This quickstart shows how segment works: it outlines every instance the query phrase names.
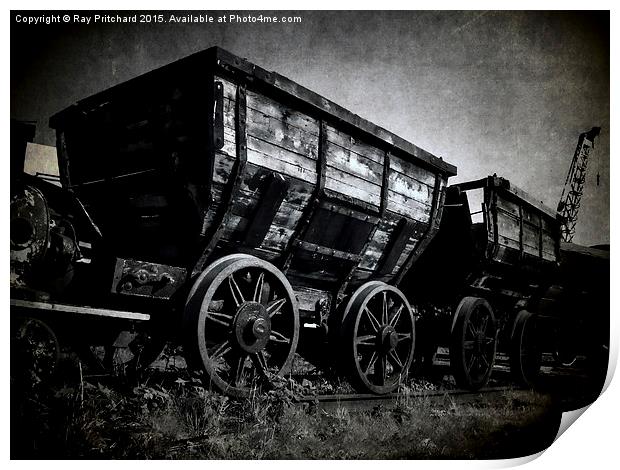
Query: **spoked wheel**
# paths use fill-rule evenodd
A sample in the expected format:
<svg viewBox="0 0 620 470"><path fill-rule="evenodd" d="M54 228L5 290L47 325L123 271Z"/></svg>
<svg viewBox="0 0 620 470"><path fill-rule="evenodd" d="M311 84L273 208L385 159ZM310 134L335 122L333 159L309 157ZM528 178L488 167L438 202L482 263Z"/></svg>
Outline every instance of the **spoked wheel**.
<svg viewBox="0 0 620 470"><path fill-rule="evenodd" d="M458 386L466 389L477 390L487 384L491 373L495 358L497 330L494 314L488 302L482 298L472 297L465 297L459 304L456 310L452 327L450 345L450 359L451 369Z"/></svg>
<svg viewBox="0 0 620 470"><path fill-rule="evenodd" d="M249 255L231 255L215 262L201 274L186 303L184 319L185 348L189 357L189 363L203 371L205 381L224 393L239 397L248 396L252 390L268 382L273 375L281 375L289 367L296 349L299 333L299 315L295 295L285 276L272 264Z"/></svg>
<svg viewBox="0 0 620 470"><path fill-rule="evenodd" d="M400 290L383 282L371 281L358 289L348 302L344 312L341 339L345 369L351 377L353 385L361 391L368 391L378 394L385 394L395 390L403 376L407 373L413 357L415 341L415 321L411 306Z"/></svg>
<svg viewBox="0 0 620 470"><path fill-rule="evenodd" d="M537 326L535 313L525 310L521 310L516 316L511 333L510 344L510 361L511 371L517 382L529 387L533 387L540 370L542 358L542 352L540 348L540 336Z"/></svg>
<svg viewBox="0 0 620 470"><path fill-rule="evenodd" d="M18 324L13 333L11 340L11 376L21 382L36 385L49 379L53 374L58 364L60 353L60 346L55 333L45 322L35 318L26 317L18 320Z"/></svg>

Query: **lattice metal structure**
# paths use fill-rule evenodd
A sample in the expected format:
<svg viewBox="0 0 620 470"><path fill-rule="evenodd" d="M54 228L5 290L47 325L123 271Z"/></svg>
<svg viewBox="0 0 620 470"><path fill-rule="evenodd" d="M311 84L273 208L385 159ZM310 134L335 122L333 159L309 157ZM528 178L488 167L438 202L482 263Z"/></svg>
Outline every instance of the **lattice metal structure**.
<svg viewBox="0 0 620 470"><path fill-rule="evenodd" d="M588 159L591 150L594 146L594 139L600 134L601 127L593 127L591 130L580 134L578 142L565 183L563 191L556 211L560 214L562 223L561 228L562 239L567 242L571 242L575 234L575 229L585 182Z"/></svg>

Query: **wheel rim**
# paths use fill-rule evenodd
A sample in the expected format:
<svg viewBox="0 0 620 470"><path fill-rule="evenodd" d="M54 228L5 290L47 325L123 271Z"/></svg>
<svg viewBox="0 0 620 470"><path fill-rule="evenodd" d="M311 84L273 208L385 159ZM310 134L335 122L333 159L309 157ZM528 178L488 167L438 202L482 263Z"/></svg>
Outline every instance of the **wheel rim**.
<svg viewBox="0 0 620 470"><path fill-rule="evenodd" d="M272 375L281 375L291 363L297 345L299 330L298 308L292 288L282 273L270 263L248 256L230 258L209 268L206 276L202 277L201 282L209 284L204 288L200 288L195 291L205 293L200 299L195 293L193 301L188 302L186 309L188 319L195 334L192 339L200 367L206 374L206 379L223 392L235 396L247 396L254 389L267 382Z"/></svg>
<svg viewBox="0 0 620 470"><path fill-rule="evenodd" d="M521 310L518 314L515 320L511 336L511 369L517 380L521 383L528 386L533 386L539 372L542 358L534 314L525 310Z"/></svg>
<svg viewBox="0 0 620 470"><path fill-rule="evenodd" d="M487 383L491 373L495 358L496 344L496 325L493 313L488 303L482 299L467 296L459 305L456 311L452 334L452 343L450 348L451 364L457 383L465 388L476 389L482 387Z"/></svg>
<svg viewBox="0 0 620 470"><path fill-rule="evenodd" d="M345 336L344 340L349 344L348 353L350 370L354 385L367 391L381 394L393 391L407 372L412 360L415 342L415 323L412 309L404 295L395 287L376 281L363 286L353 295L346 308L344 316L345 325L343 329Z"/></svg>

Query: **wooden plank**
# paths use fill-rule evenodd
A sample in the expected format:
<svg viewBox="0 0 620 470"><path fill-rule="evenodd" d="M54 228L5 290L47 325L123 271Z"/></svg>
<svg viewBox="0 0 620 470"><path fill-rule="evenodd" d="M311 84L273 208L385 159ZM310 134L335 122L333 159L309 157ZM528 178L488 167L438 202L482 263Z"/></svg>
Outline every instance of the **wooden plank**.
<svg viewBox="0 0 620 470"><path fill-rule="evenodd" d="M435 174L427 169L422 168L414 163L405 160L396 156L392 156L391 159L390 166L391 170L401 173L407 177L412 178L433 188L435 187Z"/></svg>
<svg viewBox="0 0 620 470"><path fill-rule="evenodd" d="M373 271L368 270L358 267L352 272L350 283L355 286L363 283L368 281L373 274Z"/></svg>
<svg viewBox="0 0 620 470"><path fill-rule="evenodd" d="M284 251L289 241L294 234L294 230L290 229L286 227L278 226L272 224L266 236L261 245L262 248L269 249L280 253Z"/></svg>
<svg viewBox="0 0 620 470"><path fill-rule="evenodd" d="M266 188L261 195L261 199L256 211L251 215L246 232L244 243L248 246L252 247L256 247L260 245L264 239L271 224L283 201L288 187L287 181L279 173L272 173L271 177L265 182Z"/></svg>
<svg viewBox="0 0 620 470"><path fill-rule="evenodd" d="M524 245L527 245L538 249L540 244L540 232L538 226L533 225L525 220L523 222L523 241Z"/></svg>
<svg viewBox="0 0 620 470"><path fill-rule="evenodd" d="M378 208L380 207L381 199L381 187L377 185L373 185L358 178L353 181L349 178L347 179L343 173L333 168L327 167L326 171L325 188L366 202Z"/></svg>
<svg viewBox="0 0 620 470"><path fill-rule="evenodd" d="M543 254L552 255L555 259L556 253L556 247L557 241L549 234L543 231L542 244L543 250Z"/></svg>
<svg viewBox="0 0 620 470"><path fill-rule="evenodd" d="M402 196L389 190L388 197L387 209L401 215L421 222L426 223L430 220L431 212L431 207L414 200L407 200Z"/></svg>
<svg viewBox="0 0 620 470"><path fill-rule="evenodd" d="M505 198L498 194L497 202L497 206L502 209L506 212L518 217L520 216L520 206L516 203ZM528 211L523 211L524 215Z"/></svg>
<svg viewBox="0 0 620 470"><path fill-rule="evenodd" d="M249 135L299 154L304 155L313 160L317 160L318 142L318 136L310 133L291 125L287 121L282 121L254 110L249 110L247 131Z"/></svg>
<svg viewBox="0 0 620 470"><path fill-rule="evenodd" d="M375 184L381 184L383 176L383 162L379 163L374 160L357 154L347 149L334 144L333 142L326 141L327 163L328 165L347 173L361 178Z"/></svg>
<svg viewBox="0 0 620 470"><path fill-rule="evenodd" d="M407 245L418 223L406 218L402 218L397 224L391 235L389 243L386 247L379 263L377 271L382 275L392 273L398 262L406 245Z"/></svg>
<svg viewBox="0 0 620 470"><path fill-rule="evenodd" d="M327 141L337 145L344 149L348 149L349 151L381 164L383 163L385 151L376 147L365 143L334 127L328 125L326 126L327 136Z"/></svg>
<svg viewBox="0 0 620 470"><path fill-rule="evenodd" d="M510 238L504 236L500 234L498 234L498 243L499 245L520 251L520 244L518 240L514 240Z"/></svg>
<svg viewBox="0 0 620 470"><path fill-rule="evenodd" d="M358 267L372 271L376 270L379 261L387 245L400 217L392 213L386 212L372 238L366 247L365 253L363 253L362 259Z"/></svg>
<svg viewBox="0 0 620 470"><path fill-rule="evenodd" d="M236 194L231 204L230 209L232 213L241 217L248 218L253 214L262 201L263 195L260 193L250 192L240 189ZM299 218L304 210L297 205L289 203L288 201L284 200L275 215L274 222L276 225L289 226L286 222L294 218Z"/></svg>
<svg viewBox="0 0 620 470"><path fill-rule="evenodd" d="M256 138L252 136L248 136L248 162L253 163L278 172L307 181L312 183L316 181L316 165L313 160L304 156Z"/></svg>
<svg viewBox="0 0 620 470"><path fill-rule="evenodd" d="M313 243L302 240L298 240L294 243L297 248L307 252L316 253L320 255L341 259L347 261L360 262L361 256L357 254L326 247Z"/></svg>
<svg viewBox="0 0 620 470"><path fill-rule="evenodd" d="M498 207L497 210L497 218L498 234L511 239L518 243L520 239L520 223L518 217L515 217Z"/></svg>
<svg viewBox="0 0 620 470"><path fill-rule="evenodd" d="M397 194L404 196L404 200L412 199L430 207L432 205L433 195L433 188L412 178L407 177L397 172L391 171L390 170L388 184L389 190Z"/></svg>
<svg viewBox="0 0 620 470"><path fill-rule="evenodd" d="M296 127L308 133L314 134L318 137L319 133L318 120L270 98L262 94L251 91L248 91L248 107L251 109L272 117Z"/></svg>
<svg viewBox="0 0 620 470"><path fill-rule="evenodd" d="M77 314L134 320L146 321L150 319L150 315L141 313L116 310L71 305L63 304L21 300L19 299L10 299L11 306L21 308L34 309L40 311L59 312Z"/></svg>
<svg viewBox="0 0 620 470"><path fill-rule="evenodd" d="M224 185L228 183L233 170L234 162L234 158L226 154L219 151L216 151L214 155L214 165L213 178L212 183Z"/></svg>

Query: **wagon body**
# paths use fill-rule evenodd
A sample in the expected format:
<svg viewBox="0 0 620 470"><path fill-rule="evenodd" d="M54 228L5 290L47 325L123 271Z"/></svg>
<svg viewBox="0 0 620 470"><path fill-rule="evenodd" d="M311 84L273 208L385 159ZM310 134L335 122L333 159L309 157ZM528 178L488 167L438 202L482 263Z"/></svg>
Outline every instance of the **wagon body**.
<svg viewBox="0 0 620 470"><path fill-rule="evenodd" d="M49 123L57 130L61 184L78 196L97 225L115 259L111 292L124 296L172 298L212 261L229 253L249 253L281 268L295 289L302 315L324 317L342 294L371 279L398 284L438 229L447 178L455 173L455 167L283 77L266 71L219 48L211 48L92 96L55 115ZM138 282L142 274L150 282Z"/></svg>
<svg viewBox="0 0 620 470"><path fill-rule="evenodd" d="M462 295L476 295L489 299L503 309L510 309L519 301L541 294L553 281L557 274L559 258L560 234L556 212L537 201L504 178L491 176L482 179L453 185L448 188L441 225L438 235L420 260L419 269L409 274L406 284L411 295L440 304L452 303ZM469 203L473 192L478 192L479 209ZM442 282L433 282L428 279L438 279Z"/></svg>

